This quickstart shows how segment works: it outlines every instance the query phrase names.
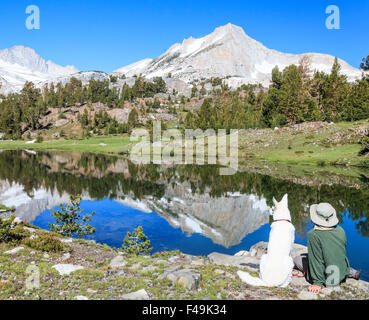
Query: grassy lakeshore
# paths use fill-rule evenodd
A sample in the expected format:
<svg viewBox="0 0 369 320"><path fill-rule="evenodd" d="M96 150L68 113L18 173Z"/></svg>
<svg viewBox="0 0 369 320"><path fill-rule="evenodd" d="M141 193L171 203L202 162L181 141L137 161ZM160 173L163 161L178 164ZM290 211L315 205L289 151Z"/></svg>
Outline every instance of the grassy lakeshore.
<svg viewBox="0 0 369 320"><path fill-rule="evenodd" d="M369 119L356 122L343 122L334 124L322 123L306 123L289 127L270 129L259 129L241 130L239 134L239 162L241 166L247 166L251 162L266 162L284 165L303 166L319 166L323 167L333 165L368 167L369 157L357 155L362 147L359 143L360 139L369 131ZM128 135L118 135L114 136L99 136L83 139L60 139L46 140L40 143L29 144L25 141L0 141L0 150L15 150L19 149L59 151L73 151L120 155L126 155L132 144Z"/></svg>

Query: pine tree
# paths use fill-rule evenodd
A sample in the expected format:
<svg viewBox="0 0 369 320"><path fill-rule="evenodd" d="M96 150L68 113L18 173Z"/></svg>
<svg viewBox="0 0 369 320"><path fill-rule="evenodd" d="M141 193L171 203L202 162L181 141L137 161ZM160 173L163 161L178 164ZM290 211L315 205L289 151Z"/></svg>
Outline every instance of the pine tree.
<svg viewBox="0 0 369 320"><path fill-rule="evenodd" d="M327 121L337 121L341 120L342 114L344 110L347 105L347 99L349 88L347 81L347 77L344 75L340 75L341 67L336 57L334 63L332 67L331 73L326 80L323 89L323 97L322 102L323 110L325 117Z"/></svg>
<svg viewBox="0 0 369 320"><path fill-rule="evenodd" d="M364 70L364 71L368 71L369 69L369 54L367 57L362 59L362 63L360 64L360 68Z"/></svg>
<svg viewBox="0 0 369 320"><path fill-rule="evenodd" d="M275 88L280 89L283 80L282 79L282 74L279 70L278 66L277 66L272 69L272 82L271 86Z"/></svg>
<svg viewBox="0 0 369 320"><path fill-rule="evenodd" d="M369 117L369 82L365 78L361 78L363 79L357 81L352 87L349 98L349 102L344 112L344 120L350 121L354 121L362 119L365 119Z"/></svg>
<svg viewBox="0 0 369 320"><path fill-rule="evenodd" d="M131 128L134 128L138 123L138 114L135 108L133 108L131 112L129 114L128 119L128 123Z"/></svg>

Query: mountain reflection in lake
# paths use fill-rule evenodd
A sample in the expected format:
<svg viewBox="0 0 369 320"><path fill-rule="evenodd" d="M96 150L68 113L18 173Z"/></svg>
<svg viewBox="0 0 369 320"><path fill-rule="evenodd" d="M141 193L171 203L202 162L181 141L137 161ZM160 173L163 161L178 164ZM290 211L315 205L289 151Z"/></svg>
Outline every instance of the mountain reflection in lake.
<svg viewBox="0 0 369 320"><path fill-rule="evenodd" d="M176 166L136 165L122 158L99 155L77 153L13 151L0 152L0 203L16 207L16 215L27 221L44 228L48 228L48 223L53 221L51 210L68 201L70 194L81 194L83 200L80 206L87 212L97 211L91 223L98 231L88 238L120 248L127 232L141 225L151 241L154 251L175 250L197 255L206 255L214 251L233 254L240 250L248 250L251 245L259 241L267 241L270 229L269 220L269 211L273 195L279 200L285 193L289 193L289 206L296 231L296 243L306 244L306 233L311 227L309 220L308 208L310 204L321 202L329 202L337 209L341 223L347 234L348 240L348 255L352 266L363 270L363 278L369 280L369 224L367 217L369 202L369 185L365 177L358 178L354 188L338 184L305 185L279 179L266 175L247 172L240 172L232 176L219 176L219 168L215 166Z"/></svg>

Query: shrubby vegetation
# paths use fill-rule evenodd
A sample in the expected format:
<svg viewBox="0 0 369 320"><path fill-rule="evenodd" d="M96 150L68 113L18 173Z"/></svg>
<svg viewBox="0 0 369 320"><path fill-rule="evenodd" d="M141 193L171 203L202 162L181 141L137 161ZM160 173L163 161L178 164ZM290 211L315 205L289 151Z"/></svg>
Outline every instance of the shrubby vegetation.
<svg viewBox="0 0 369 320"><path fill-rule="evenodd" d="M122 134L130 132L132 125L129 121L126 123L119 123L116 119L111 117L106 111L101 110L92 116L88 112L86 108L83 113L78 114L78 120L81 124L82 128L85 129L85 137L88 137L91 131L95 134Z"/></svg>
<svg viewBox="0 0 369 320"><path fill-rule="evenodd" d="M14 223L15 216L13 214L10 218L6 219L4 219L0 218L0 242L4 242L7 243L12 242L16 242L20 241L23 237L23 233L19 226Z"/></svg>
<svg viewBox="0 0 369 320"><path fill-rule="evenodd" d="M132 233L128 232L124 240L122 247L123 251L127 253L127 254L140 255L146 255L150 253L152 249L150 240L148 238L143 232L143 230L142 226L138 226Z"/></svg>
<svg viewBox="0 0 369 320"><path fill-rule="evenodd" d="M78 194L77 196L70 195L70 203L66 204L61 204L60 207L61 210L55 211L57 210L52 210L52 216L54 216L56 223L54 224L49 224L52 231L62 234L64 236L69 236L82 237L86 235L92 234L97 230L91 227L87 222L91 221L91 217L96 213L93 212L84 216L81 215L84 210L80 208L80 204L81 198Z"/></svg>
<svg viewBox="0 0 369 320"><path fill-rule="evenodd" d="M22 242L26 245L31 248L47 252L64 252L68 251L68 246L61 242L59 238L49 232L38 232L36 237L32 239L31 238L27 238Z"/></svg>
<svg viewBox="0 0 369 320"><path fill-rule="evenodd" d="M365 155L369 153L369 134L363 138L360 142L360 143L363 147L362 150L358 153L361 155Z"/></svg>

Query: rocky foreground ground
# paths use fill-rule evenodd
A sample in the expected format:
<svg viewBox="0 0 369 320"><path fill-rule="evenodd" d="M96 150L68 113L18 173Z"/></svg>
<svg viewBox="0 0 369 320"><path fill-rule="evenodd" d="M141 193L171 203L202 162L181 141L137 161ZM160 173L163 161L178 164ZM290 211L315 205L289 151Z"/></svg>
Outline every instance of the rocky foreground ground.
<svg viewBox="0 0 369 320"><path fill-rule="evenodd" d="M25 238L21 242L14 244L0 243L0 299L36 299L109 300L197 299L202 300L212 299L237 300L282 300L301 299L305 300L328 299L369 299L369 283L350 279L339 288L324 288L320 296L307 292L308 284L303 277L294 276L289 288L259 288L251 287L241 282L236 273L240 269L247 270L253 275L257 275L259 260L266 249L266 243L262 242L255 245L248 251L242 251L234 256L213 253L206 257L199 257L176 252L168 252L156 253L150 256L130 256L104 245L91 241L59 238L45 251L46 247L38 247L38 239L45 236L46 231L24 225ZM306 252L306 246L294 245L293 256ZM302 275L297 271L293 271L297 275Z"/></svg>

